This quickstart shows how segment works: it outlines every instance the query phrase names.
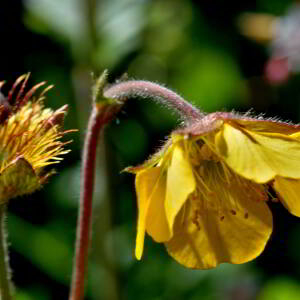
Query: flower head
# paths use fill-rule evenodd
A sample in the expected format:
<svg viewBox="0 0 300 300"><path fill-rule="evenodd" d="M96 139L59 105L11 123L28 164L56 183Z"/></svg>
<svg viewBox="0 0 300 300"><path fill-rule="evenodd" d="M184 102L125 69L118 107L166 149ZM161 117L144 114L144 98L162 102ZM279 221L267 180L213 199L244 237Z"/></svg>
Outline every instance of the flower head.
<svg viewBox="0 0 300 300"><path fill-rule="evenodd" d="M300 203L298 196L300 189L300 126L276 121L237 115L233 113L213 113L187 127L174 131L164 147L148 161L140 166L126 169L136 174L135 182L138 201L138 219L135 255L139 260L142 256L145 231L156 241L165 243L168 253L177 261L186 267L204 269L212 268L223 262L238 264L247 262L255 258L263 251L272 232L272 215L267 203L268 199L279 201L294 215L300 216ZM276 191L278 198L271 197L270 188Z"/></svg>
<svg viewBox="0 0 300 300"><path fill-rule="evenodd" d="M45 89L38 97L34 97L36 90L45 83L43 82L35 86L24 95L24 90L29 77L29 73L18 78L6 98L1 93L0 102L0 203L4 203L14 197L30 193L41 187L41 186L54 171L44 171L46 166L57 163L62 159L60 156L69 152L69 150L63 150L66 143L59 140L68 131L61 131L64 117L67 111L66 105L55 111L48 108L44 108L43 103L44 95L52 86ZM4 82L0 82L0 87L3 86ZM15 91L19 88L18 92Z"/></svg>

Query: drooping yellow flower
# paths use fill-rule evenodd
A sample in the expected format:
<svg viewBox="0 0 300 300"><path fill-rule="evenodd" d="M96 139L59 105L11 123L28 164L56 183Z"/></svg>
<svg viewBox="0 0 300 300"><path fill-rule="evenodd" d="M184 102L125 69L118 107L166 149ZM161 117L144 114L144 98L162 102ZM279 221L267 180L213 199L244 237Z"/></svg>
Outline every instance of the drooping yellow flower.
<svg viewBox="0 0 300 300"><path fill-rule="evenodd" d="M43 170L46 166L57 163L62 159L60 156L69 152L69 150L64 150L65 142L59 141L67 131L61 131L64 117L67 111L66 105L55 111L48 108L44 108L43 104L44 94L51 86L45 89L38 97L34 98L34 94L39 87L45 84L44 82L35 86L24 95L24 90L30 74L19 77L6 97L0 94L0 200L0 205L15 197L30 193L41 187L42 185L53 172ZM0 82L0 88L3 86L4 82ZM15 91L19 88L18 92Z"/></svg>
<svg viewBox="0 0 300 300"><path fill-rule="evenodd" d="M274 189L280 202L295 216L300 216L300 126L269 120L258 119L227 113L213 113L186 128L175 131L162 150L141 166L126 169L136 174L135 182L138 202L138 220L135 256L141 260L146 232L157 242L165 243L168 253L181 264L189 268L206 269L215 267L224 262L239 264L247 262L257 257L263 251L272 232L272 215L267 203L270 189Z"/></svg>

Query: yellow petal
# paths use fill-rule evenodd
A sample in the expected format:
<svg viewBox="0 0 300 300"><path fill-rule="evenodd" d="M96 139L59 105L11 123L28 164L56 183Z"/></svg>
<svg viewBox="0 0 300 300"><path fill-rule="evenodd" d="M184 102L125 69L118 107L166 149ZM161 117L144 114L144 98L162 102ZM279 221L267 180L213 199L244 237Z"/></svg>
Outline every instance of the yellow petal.
<svg viewBox="0 0 300 300"><path fill-rule="evenodd" d="M263 251L272 231L272 215L267 205L264 200L263 190L256 184L241 178L237 180L231 178L231 183L227 185L224 181L220 180L215 188L216 193L211 195L209 199L199 196L197 200L190 198L178 215L175 221L173 238L166 244L168 252L173 258L181 264L189 268L206 269L216 267L218 264L226 262L235 264L239 264L247 262L255 258ZM209 188L213 187L211 179L207 183Z"/></svg>
<svg viewBox="0 0 300 300"><path fill-rule="evenodd" d="M300 132L297 132L290 135L290 137L292 137L298 140L300 140Z"/></svg>
<svg viewBox="0 0 300 300"><path fill-rule="evenodd" d="M299 199L300 191L300 180L297 180L280 177L276 177L273 186L276 191L280 196L280 201L290 213L298 217L300 217L300 197Z"/></svg>
<svg viewBox="0 0 300 300"><path fill-rule="evenodd" d="M277 175L292 178L300 178L300 142L293 138L282 134L258 133L240 128L236 128L228 124L224 124L223 129L216 136L215 140L217 151L219 154L233 170L242 176L259 183L264 183L272 179Z"/></svg>
<svg viewBox="0 0 300 300"><path fill-rule="evenodd" d="M159 242L165 242L169 240L173 236L169 228L167 221L165 206L166 184L166 176L161 174L160 175L161 177L155 189L154 188L150 197L150 202L147 215L146 226L146 230L148 234L152 237L154 241Z"/></svg>
<svg viewBox="0 0 300 300"><path fill-rule="evenodd" d="M192 167L184 150L178 142L174 147L172 158L170 166L168 170L167 179L167 186L165 207L166 211L169 228L170 232L173 233L173 225L175 218L182 206L188 198L189 195L195 190L196 186L195 178L194 177Z"/></svg>
<svg viewBox="0 0 300 300"><path fill-rule="evenodd" d="M146 231L157 241L167 241L170 237L170 233L167 224L164 208L164 204L166 184L166 179L160 167L156 167L147 169L138 173L136 177L136 188L138 203L138 218L137 231L135 255L137 259L141 259L143 251L145 232Z"/></svg>
<svg viewBox="0 0 300 300"><path fill-rule="evenodd" d="M147 160L140 165L132 167L132 166L126 168L121 172L127 172L135 174L142 171L153 167L162 164L162 162L168 160L170 152L172 152L172 140L168 139L160 150L153 155Z"/></svg>
<svg viewBox="0 0 300 300"><path fill-rule="evenodd" d="M254 119L232 119L233 122L236 123L250 131L260 132L264 133L268 132L269 133L274 133L274 132L282 134L287 134L287 135L299 132L300 130L300 126L284 122L282 122L270 119L265 120L261 119L256 120Z"/></svg>

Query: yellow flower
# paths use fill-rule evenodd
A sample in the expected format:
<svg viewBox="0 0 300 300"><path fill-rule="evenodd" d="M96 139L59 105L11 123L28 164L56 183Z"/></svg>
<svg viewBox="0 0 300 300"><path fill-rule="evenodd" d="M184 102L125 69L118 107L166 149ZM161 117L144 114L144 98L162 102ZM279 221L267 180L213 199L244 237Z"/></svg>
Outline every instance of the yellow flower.
<svg viewBox="0 0 300 300"><path fill-rule="evenodd" d="M44 94L51 86L47 88L34 100L33 95L37 89L45 83L41 83L35 86L24 95L24 91L29 75L29 73L18 78L6 98L0 94L0 200L0 205L15 197L30 193L41 187L42 185L53 172L43 170L46 166L57 163L62 159L60 156L69 152L63 148L66 143L60 141L61 137L68 131L61 131L64 117L67 111L66 105L55 111L48 108L44 108L43 104ZM3 86L4 82L0 82L0 88ZM18 93L15 90L20 86Z"/></svg>
<svg viewBox="0 0 300 300"><path fill-rule="evenodd" d="M186 128L180 129L172 133L171 137L162 150L141 166L126 169L136 174L135 182L138 201L138 220L135 256L140 259L143 252L145 231L157 242L165 243L168 253L177 261L188 268L206 269L215 267L224 262L239 264L247 262L257 257L263 251L272 232L272 215L267 203L268 198L280 201L293 215L300 216L300 201L298 197L300 190L300 126L270 120L256 119L231 113L213 113ZM278 199L272 196L272 188L277 193Z"/></svg>

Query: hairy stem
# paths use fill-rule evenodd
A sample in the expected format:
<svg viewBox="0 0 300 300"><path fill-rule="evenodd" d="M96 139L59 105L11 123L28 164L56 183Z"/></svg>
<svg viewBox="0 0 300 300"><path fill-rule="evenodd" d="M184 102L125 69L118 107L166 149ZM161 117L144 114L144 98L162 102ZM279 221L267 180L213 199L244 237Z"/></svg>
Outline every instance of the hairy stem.
<svg viewBox="0 0 300 300"><path fill-rule="evenodd" d="M0 290L1 300L11 300L12 298L12 292L11 273L9 265L8 248L6 240L7 236L6 235L6 219L5 214L6 210L6 206L7 205L4 204L0 205Z"/></svg>
<svg viewBox="0 0 300 300"><path fill-rule="evenodd" d="M84 293L84 281L87 257L90 239L90 233L92 210L92 201L94 181L96 156L96 148L99 136L103 123L98 114L97 110L94 107L89 120L87 133L84 146L82 166L82 176L80 200L76 238L76 249L71 288L70 300L78 300L83 299Z"/></svg>
<svg viewBox="0 0 300 300"><path fill-rule="evenodd" d="M75 258L72 277L71 290L69 300L82 300L84 296L84 288L85 274L87 270L87 265L88 251L90 242L92 213L92 199L93 195L95 174L96 156L96 150L100 134L105 124L107 124L115 115L119 111L120 107L119 105L110 105L100 108L94 105L89 121L85 141L83 154L81 182L80 202L76 236L76 243Z"/></svg>
<svg viewBox="0 0 300 300"><path fill-rule="evenodd" d="M85 274L87 270L87 261L91 230L92 208L92 200L94 184L96 157L96 149L100 134L105 124L109 123L115 116L127 99L137 97L149 98L176 110L177 110L185 121L192 121L203 117L203 113L172 91L157 84L145 81L130 81L117 83L104 90L107 74L105 71L97 81L94 88L94 104L92 112L90 116L84 147L82 166L80 202L76 236L76 248L70 296L68 300L82 300L84 296L84 286Z"/></svg>
<svg viewBox="0 0 300 300"><path fill-rule="evenodd" d="M178 95L174 92L158 84L147 81L139 81L131 80L133 81L128 81L116 83L105 90L104 95L107 98L109 98L121 100L125 100L129 98L137 98L137 97L153 99L157 102L161 103L166 106L172 109L175 109L185 121L195 120L203 118L204 114L198 109Z"/></svg>

